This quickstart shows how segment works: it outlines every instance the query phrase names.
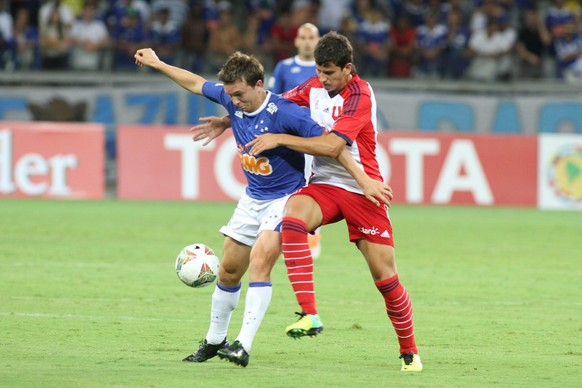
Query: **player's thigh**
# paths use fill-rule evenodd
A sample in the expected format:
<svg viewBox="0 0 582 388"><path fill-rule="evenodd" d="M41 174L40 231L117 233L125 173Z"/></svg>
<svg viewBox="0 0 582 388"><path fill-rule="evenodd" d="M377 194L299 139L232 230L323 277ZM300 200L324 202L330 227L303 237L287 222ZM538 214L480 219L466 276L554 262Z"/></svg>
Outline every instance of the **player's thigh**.
<svg viewBox="0 0 582 388"><path fill-rule="evenodd" d="M236 286L248 268L251 249L251 247L235 240L229 236L225 236L223 250L223 255L220 263L219 272L219 282L226 286Z"/></svg>
<svg viewBox="0 0 582 388"><path fill-rule="evenodd" d="M325 185L319 185L311 184L302 188L288 199L285 208L284 215L286 216L300 219L304 221L309 231L312 231L324 223L324 216L321 204L326 200Z"/></svg>
<svg viewBox="0 0 582 388"><path fill-rule="evenodd" d="M395 260L395 251L393 246L383 244L374 243L361 238L356 244L358 248L362 253L367 263L374 281L384 280L397 274L397 270Z"/></svg>

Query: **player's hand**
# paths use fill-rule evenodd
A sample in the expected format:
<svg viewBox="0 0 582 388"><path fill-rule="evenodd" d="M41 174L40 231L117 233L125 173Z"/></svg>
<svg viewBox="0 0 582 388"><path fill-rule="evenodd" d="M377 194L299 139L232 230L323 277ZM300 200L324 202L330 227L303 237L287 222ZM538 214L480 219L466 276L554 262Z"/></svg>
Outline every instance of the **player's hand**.
<svg viewBox="0 0 582 388"><path fill-rule="evenodd" d="M154 51L150 48L144 48L137 50L134 56L135 62L139 67L150 66L160 61Z"/></svg>
<svg viewBox="0 0 582 388"><path fill-rule="evenodd" d="M390 202L393 198L393 193L391 187L385 183L374 179L368 178L365 183L361 187L366 198L377 206L380 206L382 203L389 207L392 206Z"/></svg>
<svg viewBox="0 0 582 388"><path fill-rule="evenodd" d="M190 131L193 135L192 137L194 141L206 140L202 145L205 146L220 135L230 127L224 125L221 117L211 116L207 117L201 117L199 120L203 122L192 127Z"/></svg>
<svg viewBox="0 0 582 388"><path fill-rule="evenodd" d="M254 156L258 155L267 150L275 148L279 146L278 139L276 134L266 134L262 135L256 135L256 138L250 142L246 144L248 151L249 155Z"/></svg>

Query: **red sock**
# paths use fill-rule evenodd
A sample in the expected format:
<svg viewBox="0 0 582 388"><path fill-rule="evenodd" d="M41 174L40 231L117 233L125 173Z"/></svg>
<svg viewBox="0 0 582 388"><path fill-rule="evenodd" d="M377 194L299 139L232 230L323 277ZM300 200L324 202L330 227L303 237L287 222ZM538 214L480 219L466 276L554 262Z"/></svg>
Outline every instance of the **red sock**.
<svg viewBox="0 0 582 388"><path fill-rule="evenodd" d="M302 220L290 217L283 217L282 224L282 248L288 275L290 281L296 296L297 300L301 307L303 312L309 314L317 315L313 277L313 260L309 246L307 236L308 232L305 224Z"/></svg>
<svg viewBox="0 0 582 388"><path fill-rule="evenodd" d="M374 283L384 298L387 313L391 321L397 335L400 347L400 354L405 353L412 352L418 355L418 351L415 343L412 306L407 292L403 285L400 284L398 275L394 275L393 277Z"/></svg>

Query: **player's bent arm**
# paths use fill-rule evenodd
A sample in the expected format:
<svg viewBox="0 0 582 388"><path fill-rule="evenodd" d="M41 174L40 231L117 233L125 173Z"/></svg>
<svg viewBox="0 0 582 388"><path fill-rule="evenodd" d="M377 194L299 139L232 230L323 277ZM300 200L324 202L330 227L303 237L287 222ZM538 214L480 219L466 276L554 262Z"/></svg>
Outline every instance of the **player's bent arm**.
<svg viewBox="0 0 582 388"><path fill-rule="evenodd" d="M197 95L202 95L202 87L206 79L189 71L170 65L160 60L151 48L138 49L134 57L137 65L141 67L147 66L157 70L185 89Z"/></svg>
<svg viewBox="0 0 582 388"><path fill-rule="evenodd" d="M383 182L370 178L361 167L354 159L350 152L345 147L336 159L344 168L357 182L366 198L377 206L380 205L380 201L390 207L390 201L392 198L392 191L390 187Z"/></svg>
<svg viewBox="0 0 582 388"><path fill-rule="evenodd" d="M246 145L250 148L249 154L255 156L267 150L282 146L307 154L318 156L323 156L337 158L345 147L345 140L338 136L325 132L320 136L306 138L298 136L286 134L267 134L258 136Z"/></svg>
<svg viewBox="0 0 582 388"><path fill-rule="evenodd" d="M325 132L321 136L311 137L307 138L285 134L267 134L258 136L252 141L245 145L250 148L249 154L255 156L267 150L282 146L304 153L319 156L326 156L335 158L357 182L367 199L377 205L382 202L389 206L392 195L391 188L382 182L369 178L365 172L355 161L350 153L346 148L345 140L339 136Z"/></svg>

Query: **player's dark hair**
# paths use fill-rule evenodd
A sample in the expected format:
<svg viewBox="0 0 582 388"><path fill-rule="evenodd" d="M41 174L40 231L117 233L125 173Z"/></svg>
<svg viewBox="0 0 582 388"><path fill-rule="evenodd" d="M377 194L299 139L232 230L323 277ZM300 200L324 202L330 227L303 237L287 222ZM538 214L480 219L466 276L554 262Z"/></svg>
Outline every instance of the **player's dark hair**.
<svg viewBox="0 0 582 388"><path fill-rule="evenodd" d="M320 66L333 65L337 66L343 69L348 63L352 63L352 73L355 73L355 66L353 63L353 48L347 37L334 31L330 31L321 38L315 48L314 53L314 57L316 64Z"/></svg>
<svg viewBox="0 0 582 388"><path fill-rule="evenodd" d="M257 58L251 55L248 55L237 51L230 56L219 72L218 75L219 80L225 84L231 84L240 81L244 82L250 86L255 86L259 80L264 81L264 68Z"/></svg>

